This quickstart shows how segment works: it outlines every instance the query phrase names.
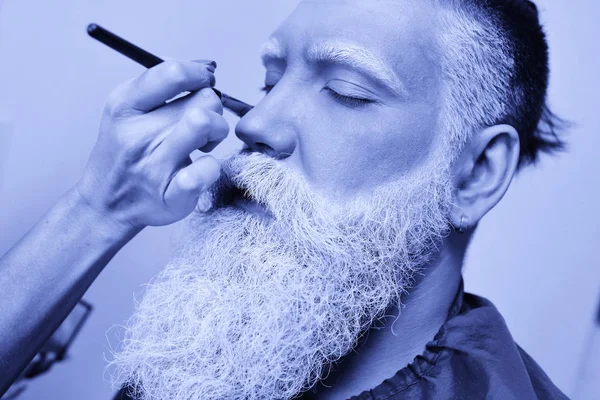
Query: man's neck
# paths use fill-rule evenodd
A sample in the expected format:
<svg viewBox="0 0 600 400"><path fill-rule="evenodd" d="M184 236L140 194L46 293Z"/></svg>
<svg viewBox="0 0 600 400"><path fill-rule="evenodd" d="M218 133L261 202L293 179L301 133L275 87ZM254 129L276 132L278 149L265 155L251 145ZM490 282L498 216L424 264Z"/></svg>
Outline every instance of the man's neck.
<svg viewBox="0 0 600 400"><path fill-rule="evenodd" d="M416 285L402 300L403 305L399 308L391 307L387 312L386 317L377 322L357 348L333 368L329 377L317 385L318 398L328 400L346 399L377 386L413 361L415 357L424 351L426 343L432 340L446 320L451 305L458 290L461 278L461 269L469 234L450 238L437 258L425 268L424 274L417 277Z"/></svg>

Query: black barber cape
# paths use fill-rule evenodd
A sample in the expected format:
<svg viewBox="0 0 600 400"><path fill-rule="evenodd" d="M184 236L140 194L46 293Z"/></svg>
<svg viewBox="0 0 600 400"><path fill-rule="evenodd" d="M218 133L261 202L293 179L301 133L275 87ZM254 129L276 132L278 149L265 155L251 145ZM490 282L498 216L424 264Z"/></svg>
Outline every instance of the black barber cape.
<svg viewBox="0 0 600 400"><path fill-rule="evenodd" d="M413 362L376 387L351 398L351 400L414 400L419 399L452 400L521 400L538 399L542 400L569 399L555 385L531 357L515 343L502 317L494 305L484 298L463 292L462 281L459 290L450 309L447 321L442 326L432 341L427 344L423 353L415 358ZM318 396L309 391L300 397L301 400L318 400ZM126 390L121 390L113 400L131 400L126 394Z"/></svg>

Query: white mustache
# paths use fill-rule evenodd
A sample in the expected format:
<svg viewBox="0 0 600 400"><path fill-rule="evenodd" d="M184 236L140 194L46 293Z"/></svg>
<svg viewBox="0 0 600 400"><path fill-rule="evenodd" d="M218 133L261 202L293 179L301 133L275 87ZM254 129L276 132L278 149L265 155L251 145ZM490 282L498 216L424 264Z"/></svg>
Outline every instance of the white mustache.
<svg viewBox="0 0 600 400"><path fill-rule="evenodd" d="M306 201L312 194L300 175L280 162L260 153L243 151L224 161L222 165L220 178L210 190L214 208L228 207L237 195L260 204L270 212L275 213L283 208L281 199L288 199L298 193Z"/></svg>

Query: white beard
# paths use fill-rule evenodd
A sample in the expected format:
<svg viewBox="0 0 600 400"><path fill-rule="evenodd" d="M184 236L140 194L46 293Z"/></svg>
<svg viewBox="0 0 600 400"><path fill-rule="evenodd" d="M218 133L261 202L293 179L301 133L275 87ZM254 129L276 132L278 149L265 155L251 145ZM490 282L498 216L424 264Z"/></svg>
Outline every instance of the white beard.
<svg viewBox="0 0 600 400"><path fill-rule="evenodd" d="M442 237L449 232L448 211L451 193L446 163L441 159L419 168L420 173L374 189L367 197L361 196L343 204L334 204L311 191L303 179L280 162L257 153L236 155L224 163L222 180L213 188L212 209L188 216L189 229L177 257L154 279L126 327L122 348L111 361L113 384L131 386L141 399L288 399L312 386L327 373L329 365L348 353L371 324L411 286L414 276L433 256ZM245 190L248 196L264 205L274 218L266 220L241 209L222 204L233 186Z"/></svg>

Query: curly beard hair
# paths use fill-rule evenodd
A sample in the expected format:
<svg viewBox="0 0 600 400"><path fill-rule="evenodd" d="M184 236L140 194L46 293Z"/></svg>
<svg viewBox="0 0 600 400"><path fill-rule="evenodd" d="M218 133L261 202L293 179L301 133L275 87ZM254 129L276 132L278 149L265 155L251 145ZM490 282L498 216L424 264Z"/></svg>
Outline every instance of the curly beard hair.
<svg viewBox="0 0 600 400"><path fill-rule="evenodd" d="M449 232L448 211L452 189L445 160L437 156L416 173L344 202L335 202L317 195L300 176L282 163L260 154L240 152L224 162L222 176L209 193L207 209L193 213L186 221L186 235L175 259L153 280L126 326L121 348L109 365L115 385L128 385L137 399L288 399L308 389L327 374L329 366L352 350L358 339L389 306L399 304L401 296L411 285L415 274L424 267L436 252L441 239ZM263 205L270 217L263 218L231 204L236 194Z"/></svg>

